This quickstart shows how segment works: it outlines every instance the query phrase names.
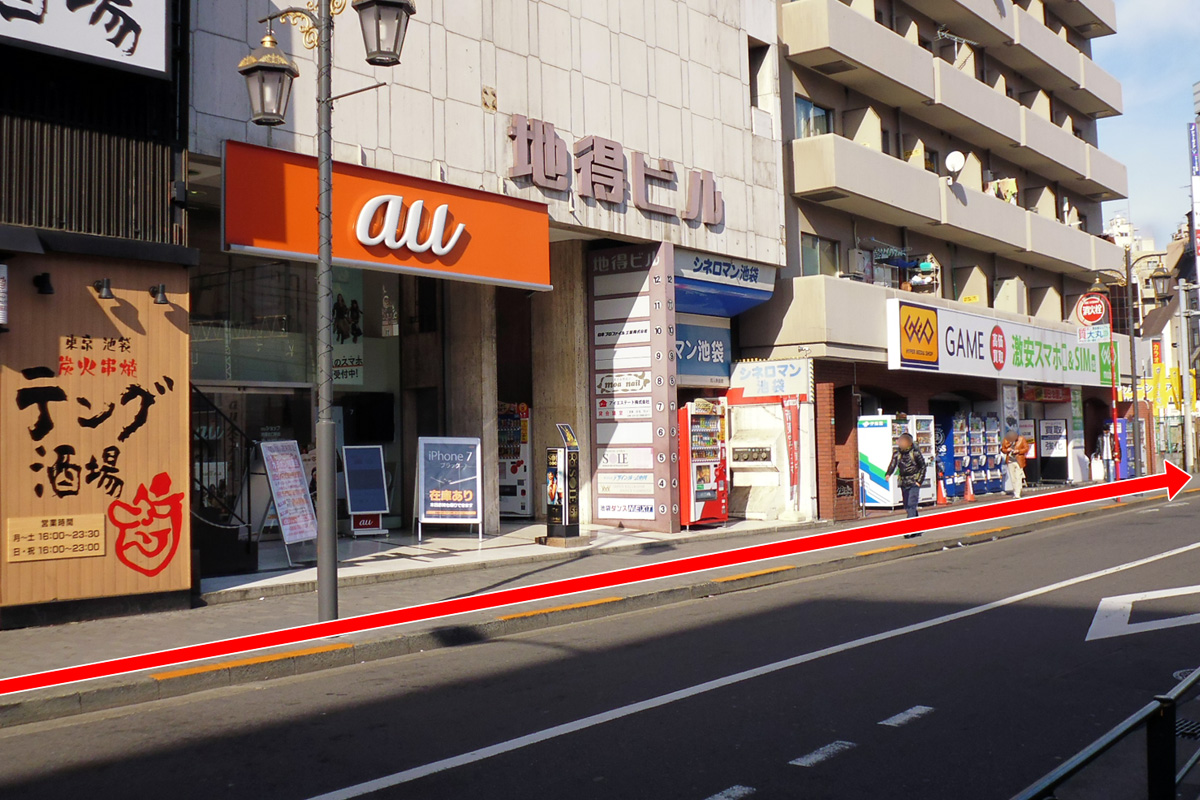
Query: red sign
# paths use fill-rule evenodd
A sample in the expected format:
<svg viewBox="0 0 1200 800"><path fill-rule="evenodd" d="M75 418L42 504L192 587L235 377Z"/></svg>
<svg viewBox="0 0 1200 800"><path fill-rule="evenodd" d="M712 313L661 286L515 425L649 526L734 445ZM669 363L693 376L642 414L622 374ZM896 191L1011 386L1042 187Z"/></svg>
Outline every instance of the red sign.
<svg viewBox="0 0 1200 800"><path fill-rule="evenodd" d="M1081 323L1087 326L1107 323L1109 303L1108 299L1097 293L1089 293L1080 297L1076 307L1076 314Z"/></svg>
<svg viewBox="0 0 1200 800"><path fill-rule="evenodd" d="M1155 365L1162 365L1162 344L1161 340L1154 340L1152 343L1152 363Z"/></svg>
<svg viewBox="0 0 1200 800"><path fill-rule="evenodd" d="M1027 402L1058 403L1066 403L1071 402L1071 392L1069 388L1057 386L1026 386L1023 392L1023 399Z"/></svg>
<svg viewBox="0 0 1200 800"><path fill-rule="evenodd" d="M377 513L372 513L368 514L352 514L352 526L354 531L368 531L373 532L382 530L381 514Z"/></svg>
<svg viewBox="0 0 1200 800"><path fill-rule="evenodd" d="M997 371L1002 371L1006 363L1007 356L1006 341L1005 336L1001 328L998 325L993 327L990 338L990 348L991 358L993 365Z"/></svg>

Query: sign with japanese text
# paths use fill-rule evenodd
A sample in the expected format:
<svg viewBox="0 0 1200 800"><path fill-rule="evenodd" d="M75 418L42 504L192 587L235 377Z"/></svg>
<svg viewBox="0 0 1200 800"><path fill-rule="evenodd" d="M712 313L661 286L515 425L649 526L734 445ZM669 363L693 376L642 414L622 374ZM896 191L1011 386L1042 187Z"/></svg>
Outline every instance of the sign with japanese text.
<svg viewBox="0 0 1200 800"><path fill-rule="evenodd" d="M730 364L732 353L732 341L729 319L705 317L680 314L677 318L676 335L676 358L679 383L684 386L699 386L728 387L730 379Z"/></svg>
<svg viewBox="0 0 1200 800"><path fill-rule="evenodd" d="M678 336L680 329L676 313L673 247L669 244L596 250L589 253L589 322L592 327L592 426L598 476L607 475L607 470L651 475L651 480L605 482L607 488L623 487L626 496L617 498L593 492L594 519L634 524L635 528L667 532L679 530L679 511L677 389L682 378ZM621 365L646 364L640 370ZM727 360L728 346L718 354ZM713 359L710 342L707 357Z"/></svg>
<svg viewBox="0 0 1200 800"><path fill-rule="evenodd" d="M309 487L310 481L303 464L297 441L271 441L260 444L278 523L285 543L290 545L317 538L317 522Z"/></svg>
<svg viewBox="0 0 1200 800"><path fill-rule="evenodd" d="M1192 227L1193 252L1200 253L1200 134L1196 123L1189 123L1188 127L1189 133L1189 144L1191 175Z"/></svg>
<svg viewBox="0 0 1200 800"><path fill-rule="evenodd" d="M633 206L648 215L653 214L670 221L699 222L707 226L721 226L725 219L724 201L712 171L695 169L680 173L672 161L633 151L628 156L619 142L592 135L577 139L571 149L551 123L514 113L507 132L512 142L512 165L508 175L513 180L526 181L546 191L565 192L570 190L572 172L576 194L581 197L596 200L623 212L628 190ZM675 187L686 182L686 193L680 197Z"/></svg>
<svg viewBox="0 0 1200 800"><path fill-rule="evenodd" d="M106 522L104 514L84 514L69 517L45 518L9 518L6 525L5 554L9 563L75 558L101 557L106 555Z"/></svg>
<svg viewBox="0 0 1200 800"><path fill-rule="evenodd" d="M719 256L678 248L675 251L675 272L677 277L769 292L773 291L777 271L775 267L746 261L726 256Z"/></svg>
<svg viewBox="0 0 1200 800"><path fill-rule="evenodd" d="M0 0L0 39L12 44L49 51L62 56L167 77L170 69L168 32L169 10L167 0Z"/></svg>
<svg viewBox="0 0 1200 800"><path fill-rule="evenodd" d="M1053 403L1071 403L1071 391L1068 387L1060 386L1025 386L1022 395L1024 400L1028 402Z"/></svg>
<svg viewBox="0 0 1200 800"><path fill-rule="evenodd" d="M361 270L340 267L333 270L333 283L334 299L332 311L333 327L333 380L335 384L362 386L364 379L364 332L365 318L363 298L363 278Z"/></svg>
<svg viewBox="0 0 1200 800"><path fill-rule="evenodd" d="M1040 420L1038 424L1039 428L1038 440L1043 449L1041 458L1068 458L1068 444L1067 421L1059 419L1057 420Z"/></svg>
<svg viewBox="0 0 1200 800"><path fill-rule="evenodd" d="M1078 342L1085 343L1108 342L1112 335L1112 330L1110 324L1105 323L1082 327L1077 329Z"/></svg>
<svg viewBox="0 0 1200 800"><path fill-rule="evenodd" d="M9 336L0 337L0 461L8 466L0 486L0 525L6 547L0 555L0 606L184 590L191 585L189 429L187 279L175 269L124 265L78 256L44 256L35 264L8 264L14 285L30 285L35 270L52 270L57 280L87 286L98 274L109 278L115 299L103 300L93 290L35 296L9 307ZM164 282L171 304L157 305L144 287Z"/></svg>
<svg viewBox="0 0 1200 800"><path fill-rule="evenodd" d="M359 166L338 161L333 168L334 266L367 268L535 290L549 290L549 221L545 204ZM318 245L314 211L317 204L316 158L296 153L230 141L225 142L223 224L225 250L315 261Z"/></svg>
<svg viewBox="0 0 1200 800"><path fill-rule="evenodd" d="M1112 353L1109 343L1078 343L1074 331L1056 330L960 311L912 303L896 298L887 300L889 368L916 370L1063 385L1110 386Z"/></svg>
<svg viewBox="0 0 1200 800"><path fill-rule="evenodd" d="M731 389L739 393L743 399L762 398L778 398L792 396L799 397L800 403L809 402L811 398L811 375L810 360L806 358L763 361L751 361L739 362L734 365L731 378Z"/></svg>
<svg viewBox="0 0 1200 800"><path fill-rule="evenodd" d="M1109 299L1098 293L1090 292L1081 296L1076 303L1075 312L1077 318L1085 326L1106 325L1109 321Z"/></svg>
<svg viewBox="0 0 1200 800"><path fill-rule="evenodd" d="M420 523L450 523L481 524L483 515L480 467L480 440L475 438L421 437L418 442L418 514Z"/></svg>

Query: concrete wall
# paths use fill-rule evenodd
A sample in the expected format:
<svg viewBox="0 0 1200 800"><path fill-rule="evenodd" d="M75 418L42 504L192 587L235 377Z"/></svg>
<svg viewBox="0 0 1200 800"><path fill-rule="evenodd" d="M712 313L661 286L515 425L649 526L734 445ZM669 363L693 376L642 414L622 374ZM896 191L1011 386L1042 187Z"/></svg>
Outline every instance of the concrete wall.
<svg viewBox="0 0 1200 800"><path fill-rule="evenodd" d="M408 32L400 66L377 69L366 64L356 12L349 7L335 19L333 92L342 93L382 80L387 86L337 101L334 118L335 159L545 202L555 223L659 241L776 264L782 263L783 205L777 70L771 69L770 102L751 110L747 29L775 49L775 0L422 0ZM569 148L588 134L613 139L630 151L673 160L680 179L671 196L681 210L687 203L687 169L712 170L725 199L726 217L723 227L693 226L637 210L629 200L616 208L584 201L573 192L549 192L507 178L513 155L508 129L513 113L552 123ZM201 155L219 156L224 139L241 140L315 154L315 58L296 29L281 23L275 28L280 47L297 61L302 75L295 82L287 123L271 132L248 123L249 105L237 63L263 36L262 4L245 0L195 0L192 17L193 72L190 150Z"/></svg>

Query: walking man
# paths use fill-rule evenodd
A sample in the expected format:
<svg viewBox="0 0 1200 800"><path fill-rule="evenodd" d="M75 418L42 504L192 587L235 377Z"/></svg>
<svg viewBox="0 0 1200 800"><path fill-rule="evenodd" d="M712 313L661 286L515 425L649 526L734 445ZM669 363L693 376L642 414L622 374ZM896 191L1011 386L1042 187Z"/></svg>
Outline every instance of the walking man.
<svg viewBox="0 0 1200 800"><path fill-rule="evenodd" d="M1025 472L1027 457L1030 447L1028 441L1015 430L1010 428L1007 432L1001 446L1001 453L1007 457L1007 471L1014 498L1019 499L1026 479Z"/></svg>
<svg viewBox="0 0 1200 800"><path fill-rule="evenodd" d="M910 434L904 433L897 438L896 446L885 476L890 478L893 474L897 474L906 512L908 518L917 517L920 489L926 473L926 462L924 457L914 445L914 440ZM920 533L907 534L905 538L914 538L920 536Z"/></svg>

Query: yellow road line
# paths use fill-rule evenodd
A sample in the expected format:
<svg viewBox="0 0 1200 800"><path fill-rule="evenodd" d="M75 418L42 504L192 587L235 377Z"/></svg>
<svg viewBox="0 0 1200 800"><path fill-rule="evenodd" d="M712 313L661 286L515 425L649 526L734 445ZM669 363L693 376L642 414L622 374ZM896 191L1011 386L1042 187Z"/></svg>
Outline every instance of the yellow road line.
<svg viewBox="0 0 1200 800"><path fill-rule="evenodd" d="M499 620L509 620L529 617L582 608L615 602L625 599L622 597L608 597L589 601L543 609L522 612L498 617Z"/></svg>
<svg viewBox="0 0 1200 800"><path fill-rule="evenodd" d="M1002 526L968 534L970 536L980 536L992 534L1010 530L1011 526Z"/></svg>
<svg viewBox="0 0 1200 800"><path fill-rule="evenodd" d="M747 579L764 575L776 573L791 570L797 568L794 566L781 566L772 568L729 576L714 579L712 582L729 582Z"/></svg>
<svg viewBox="0 0 1200 800"><path fill-rule="evenodd" d="M858 556L865 556L902 550L917 547L917 544L913 543L914 544L904 544L878 549L859 552L854 555Z"/></svg>
<svg viewBox="0 0 1200 800"><path fill-rule="evenodd" d="M1034 521L1039 523L1069 518L1078 515L1078 511L1069 513L1051 516L1036 520Z"/></svg>
<svg viewBox="0 0 1200 800"><path fill-rule="evenodd" d="M302 656L352 648L351 644L332 644L324 646L286 651L281 653L270 654L242 659L230 660L194 667L152 674L152 678L159 681L191 675L217 671L228 668L272 662Z"/></svg>
<svg viewBox="0 0 1200 800"><path fill-rule="evenodd" d="M1116 502L1108 505L1098 507L1097 510L1106 510L1111 509L1122 508L1127 507L1127 503Z"/></svg>

